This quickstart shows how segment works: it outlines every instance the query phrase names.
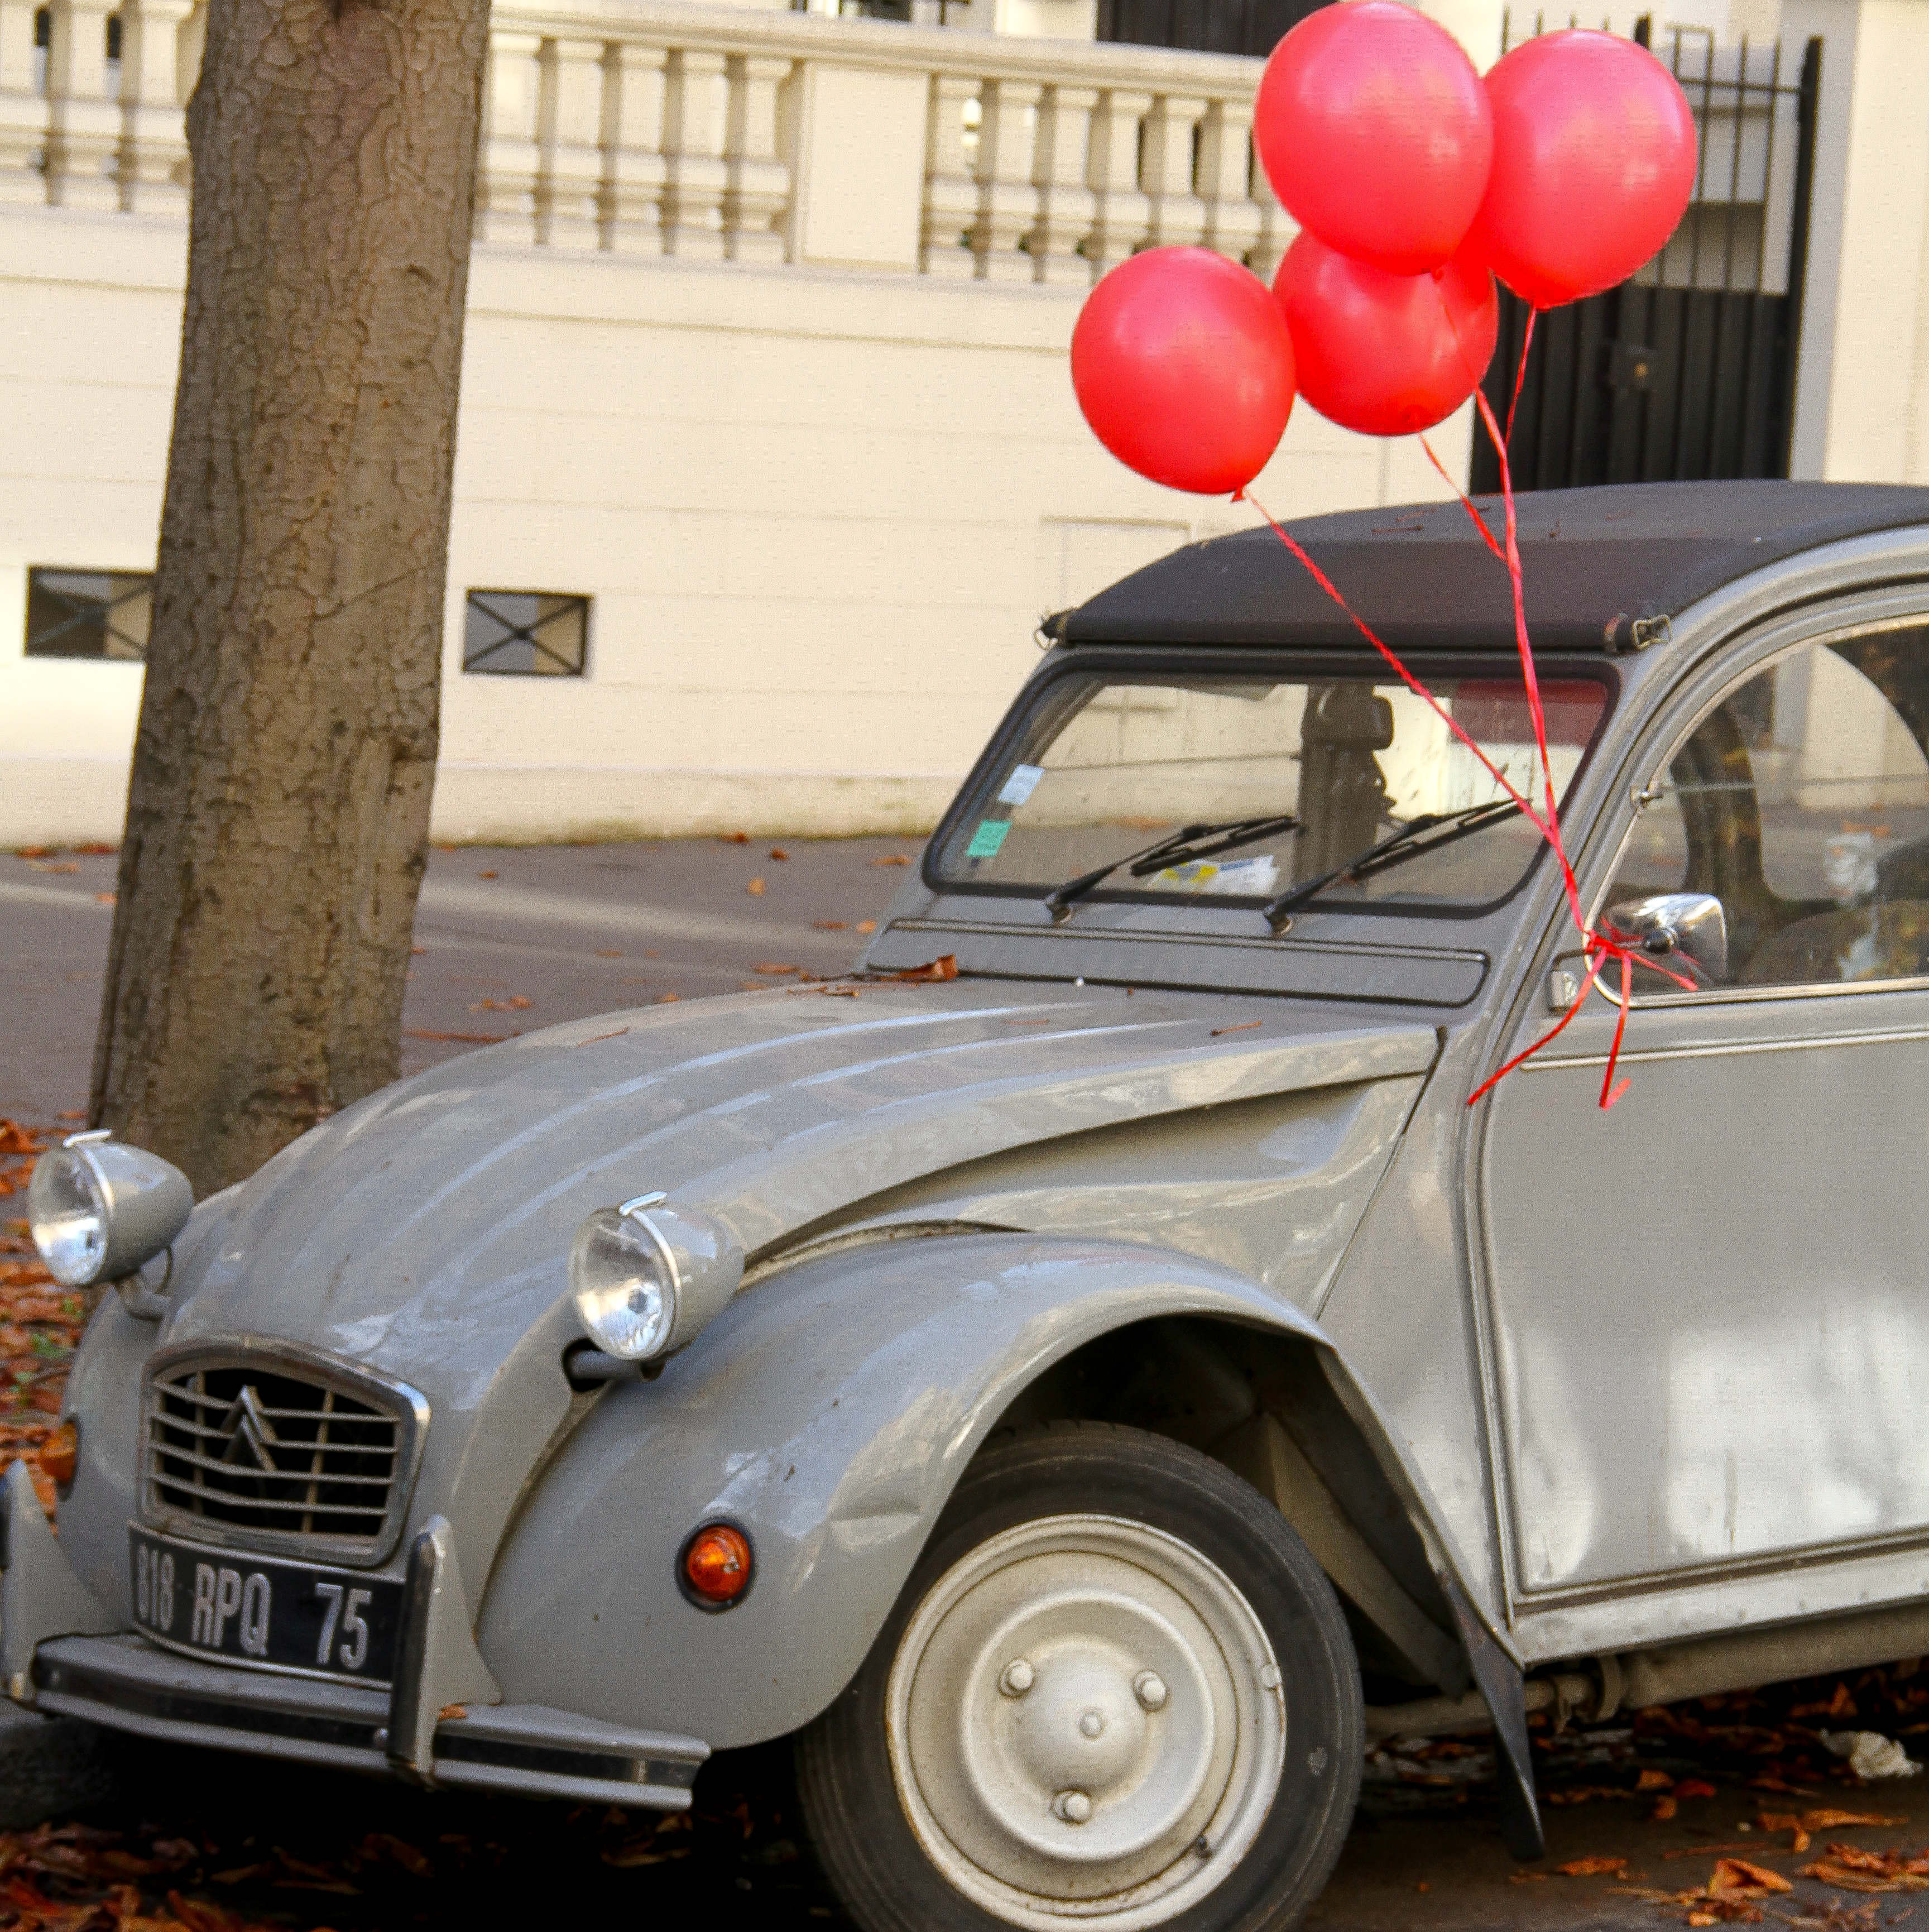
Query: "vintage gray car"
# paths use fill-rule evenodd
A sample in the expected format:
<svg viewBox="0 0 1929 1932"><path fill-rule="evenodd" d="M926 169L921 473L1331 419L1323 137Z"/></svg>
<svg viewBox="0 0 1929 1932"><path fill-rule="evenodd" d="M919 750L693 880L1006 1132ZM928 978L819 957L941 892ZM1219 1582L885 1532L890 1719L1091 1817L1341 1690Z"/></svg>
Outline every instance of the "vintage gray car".
<svg viewBox="0 0 1929 1932"><path fill-rule="evenodd" d="M165 1162L98 1133L44 1156L29 1199L36 1240L62 1280L110 1282L68 1384L78 1457L52 1534L21 1466L7 1477L0 1661L14 1700L146 1735L460 1786L674 1808L712 1751L794 1736L797 1800L825 1876L865 1932L1000 1927L1283 1928L1330 1870L1375 1736L1494 1725L1509 1843L1538 1850L1528 1714L1590 1714L1923 1652L1929 1633L1929 490L1769 483L1587 490L1521 500L1522 552L1555 784L1584 905L1677 976L1636 972L1616 1107L1597 1104L1621 1009L1618 971L1590 991L1557 866L1495 780L1266 530L1189 546L1043 626L1045 654L849 980L584 1020L480 1051L368 1096L198 1207ZM1502 568L1455 505L1326 518L1294 526L1310 554L1524 793L1545 800ZM1476 1106L1468 1096L1580 996L1571 1023Z"/></svg>

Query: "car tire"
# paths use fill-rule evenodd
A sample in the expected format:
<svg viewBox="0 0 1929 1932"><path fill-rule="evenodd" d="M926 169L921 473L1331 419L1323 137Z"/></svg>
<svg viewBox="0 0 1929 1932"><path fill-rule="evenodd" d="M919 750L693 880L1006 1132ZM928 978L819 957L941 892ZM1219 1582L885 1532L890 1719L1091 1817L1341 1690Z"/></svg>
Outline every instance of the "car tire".
<svg viewBox="0 0 1929 1932"><path fill-rule="evenodd" d="M1071 1923L1108 1932L1280 1932L1296 1924L1324 1886L1351 1824L1364 1756L1364 1698L1352 1642L1332 1586L1274 1505L1210 1457L1156 1436L1110 1424L1069 1422L995 1436L969 1466L855 1680L795 1742L796 1786L805 1830L828 1885L862 1932L1042 1932Z"/></svg>

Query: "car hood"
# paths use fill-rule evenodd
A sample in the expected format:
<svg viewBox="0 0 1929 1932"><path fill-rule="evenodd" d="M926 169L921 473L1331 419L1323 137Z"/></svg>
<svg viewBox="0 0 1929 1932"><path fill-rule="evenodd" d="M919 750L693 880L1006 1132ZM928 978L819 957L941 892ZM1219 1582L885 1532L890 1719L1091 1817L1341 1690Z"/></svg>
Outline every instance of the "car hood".
<svg viewBox="0 0 1929 1932"><path fill-rule="evenodd" d="M208 1210L207 1229L181 1257L166 1342L243 1334L294 1340L407 1381L429 1399L433 1418L417 1501L496 1529L570 1407L560 1356L577 1331L566 1294L566 1260L574 1231L590 1210L649 1190L713 1214L734 1232L754 1262L869 1197L1004 1150L1128 1120L1304 1090L1423 1073L1438 1050L1433 1028L1279 1001L966 981L790 989L621 1012L550 1029L463 1057L386 1089L315 1128Z"/></svg>

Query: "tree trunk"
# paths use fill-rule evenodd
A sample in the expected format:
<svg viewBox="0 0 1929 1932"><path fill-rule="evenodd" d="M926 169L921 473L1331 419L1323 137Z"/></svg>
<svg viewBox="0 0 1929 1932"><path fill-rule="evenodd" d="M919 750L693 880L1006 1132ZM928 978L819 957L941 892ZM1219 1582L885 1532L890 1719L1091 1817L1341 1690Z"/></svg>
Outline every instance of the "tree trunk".
<svg viewBox="0 0 1929 1932"><path fill-rule="evenodd" d="M488 0L213 0L201 76L188 112L194 196L184 327L148 652L93 1081L91 1119L175 1161L204 1192L242 1178L310 1125L397 1076L400 1013L436 758L446 548Z"/></svg>

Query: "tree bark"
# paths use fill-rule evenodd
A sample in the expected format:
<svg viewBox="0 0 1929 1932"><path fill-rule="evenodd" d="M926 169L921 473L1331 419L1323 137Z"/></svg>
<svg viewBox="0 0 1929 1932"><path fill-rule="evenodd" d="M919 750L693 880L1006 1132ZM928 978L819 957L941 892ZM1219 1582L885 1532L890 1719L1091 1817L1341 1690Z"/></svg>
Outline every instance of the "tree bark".
<svg viewBox="0 0 1929 1932"><path fill-rule="evenodd" d="M488 0L213 0L201 76L188 112L194 191L185 318L148 652L92 1086L91 1120L176 1162L203 1192L240 1179L316 1121L397 1076L400 1013L436 758L446 550Z"/></svg>

